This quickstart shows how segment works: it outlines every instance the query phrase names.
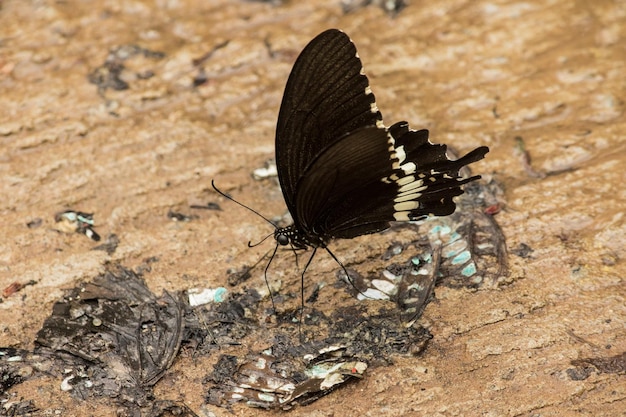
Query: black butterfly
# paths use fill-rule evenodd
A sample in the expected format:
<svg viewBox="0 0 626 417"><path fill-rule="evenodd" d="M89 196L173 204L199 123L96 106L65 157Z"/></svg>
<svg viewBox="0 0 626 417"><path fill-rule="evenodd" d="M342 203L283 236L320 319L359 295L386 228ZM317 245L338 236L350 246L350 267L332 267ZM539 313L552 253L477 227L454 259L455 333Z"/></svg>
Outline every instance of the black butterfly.
<svg viewBox="0 0 626 417"><path fill-rule="evenodd" d="M459 169L484 157L489 148L482 146L453 162L446 157L446 145L429 143L427 130L410 130L407 122L399 122L388 128L384 125L355 46L347 35L340 30L330 29L315 37L304 49L296 61L287 82L278 118L275 146L278 176L287 207L293 219L293 225L275 230L274 237L279 245L290 245L295 249L314 248L305 271L318 248L324 248L341 265L326 245L334 238L351 238L384 230L390 227L390 222L418 220L430 215L442 216L454 213L456 206L452 198L463 193L460 186L481 177L460 178Z"/></svg>
<svg viewBox="0 0 626 417"><path fill-rule="evenodd" d="M334 238L351 238L388 229L391 221L417 220L428 215L444 216L455 212L453 197L462 194L461 185L481 177L459 178L459 169L483 158L488 151L487 147L479 147L456 161L449 160L446 155L446 146L429 143L427 130L412 131L406 122L399 122L386 129L384 125L355 46L346 34L331 28L317 36L304 49L295 63L286 86L278 118L275 147L278 176L286 203L294 221L293 225L275 230L274 237L281 246L291 244L294 248L324 247Z"/></svg>

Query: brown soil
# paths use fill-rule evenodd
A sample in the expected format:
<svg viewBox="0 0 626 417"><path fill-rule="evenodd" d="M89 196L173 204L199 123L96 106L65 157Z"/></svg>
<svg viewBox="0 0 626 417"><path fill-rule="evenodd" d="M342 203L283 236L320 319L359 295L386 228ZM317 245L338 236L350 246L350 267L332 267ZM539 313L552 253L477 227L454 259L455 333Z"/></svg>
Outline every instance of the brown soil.
<svg viewBox="0 0 626 417"><path fill-rule="evenodd" d="M153 292L224 285L226 270L255 262L268 246L248 250L245 243L272 232L264 221L219 198L210 188L211 179L245 203L271 216L285 211L280 191L272 181L254 182L250 173L273 156L274 127L284 85L296 55L311 38L328 27L342 28L354 39L387 123L407 119L414 128L429 128L433 141L447 143L463 152L485 144L492 150L473 170L504 183L506 206L497 216L511 250L527 244L534 250L528 259L510 253L511 276L501 286L476 292L438 288L422 319L435 337L421 357L397 357L393 366L368 370L365 379L289 413L294 416L486 415L491 416L613 416L626 414L626 376L597 370L581 381L570 377L572 359L613 357L626 351L626 245L625 140L626 8L623 2L516 1L414 1L394 19L374 5L343 14L339 1L288 2L282 6L234 0L149 2L68 2L8 0L0 5L0 211L4 238L0 243L0 286L37 281L0 302L0 345L31 349L38 329L64 291L103 272L107 260L135 268L151 257L159 258L145 278ZM157 397L183 401L198 413L228 416L229 411L204 404L203 378L216 358L199 361L181 357L156 388ZM34 399L42 415L113 416L116 409L107 402L79 402L60 390L57 378L31 380L10 390L18 398ZM68 208L95 213L96 229L103 237L115 232L121 241L114 254L90 250L95 244L83 235L54 232L54 214ZM139 54L125 61L127 90L100 89L87 76L103 63L111 48L132 44L166 54L161 58ZM273 262L270 279L283 279L283 291L299 291L292 258L285 254ZM199 211L200 218L191 222L173 222L166 216L169 209L189 213L189 205L218 202L224 211ZM366 239L336 242L333 251L345 260L376 248ZM308 273L307 285L332 276L333 261L320 255ZM536 171L550 174L540 179L528 174L516 152L516 137L522 137ZM200 72L191 62L214 50L202 65L209 81L197 87L191 85ZM328 285L322 297L338 297L341 303L356 303ZM272 414L237 405L235 415ZM252 278L261 289L263 275L258 271ZM31 229L26 224L38 218L44 222Z"/></svg>

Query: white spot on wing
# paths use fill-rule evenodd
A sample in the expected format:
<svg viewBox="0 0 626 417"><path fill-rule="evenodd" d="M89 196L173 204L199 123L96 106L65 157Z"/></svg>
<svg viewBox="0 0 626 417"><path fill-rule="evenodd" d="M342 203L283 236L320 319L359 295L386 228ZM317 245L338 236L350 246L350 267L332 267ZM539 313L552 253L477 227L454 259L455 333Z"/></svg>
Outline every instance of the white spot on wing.
<svg viewBox="0 0 626 417"><path fill-rule="evenodd" d="M407 174L410 174L415 173L416 169L417 171L417 166L412 162L408 162L406 163L401 165L401 169Z"/></svg>
<svg viewBox="0 0 626 417"><path fill-rule="evenodd" d="M406 154L404 150L404 146L403 145L395 148L395 156L398 160L400 164L401 163L406 159Z"/></svg>
<svg viewBox="0 0 626 417"><path fill-rule="evenodd" d="M397 221L410 221L409 216L408 218L409 212L407 211L401 211L403 212L398 212L394 213L394 219Z"/></svg>
<svg viewBox="0 0 626 417"><path fill-rule="evenodd" d="M414 219L422 218L426 217L425 213L420 213L421 199L431 183L436 183L440 177L446 174L432 169L428 172L424 172L413 159L420 156L407 154L406 144L398 144L396 140L387 129L388 138L387 139L389 156L392 172L380 180L388 184L394 184L397 188L396 195L393 201L394 205L394 211L393 216L396 221L410 221ZM442 200L441 204L445 204Z"/></svg>
<svg viewBox="0 0 626 417"><path fill-rule="evenodd" d="M422 187L423 183L423 181L422 180L418 180L401 186L398 191L401 193L415 190L416 191L421 191L427 187L420 188L418 187Z"/></svg>
<svg viewBox="0 0 626 417"><path fill-rule="evenodd" d="M404 201L406 202L401 202L394 205L394 210L399 212L402 211L410 211L418 208L419 206L419 202L413 201Z"/></svg>
<svg viewBox="0 0 626 417"><path fill-rule="evenodd" d="M415 181L415 177L413 176L407 176L396 180L396 183L400 186L402 186Z"/></svg>
<svg viewBox="0 0 626 417"><path fill-rule="evenodd" d="M412 193L404 194L400 195L394 199L394 202L398 203L406 201L410 201L418 199L422 194L418 192L414 192L416 193Z"/></svg>

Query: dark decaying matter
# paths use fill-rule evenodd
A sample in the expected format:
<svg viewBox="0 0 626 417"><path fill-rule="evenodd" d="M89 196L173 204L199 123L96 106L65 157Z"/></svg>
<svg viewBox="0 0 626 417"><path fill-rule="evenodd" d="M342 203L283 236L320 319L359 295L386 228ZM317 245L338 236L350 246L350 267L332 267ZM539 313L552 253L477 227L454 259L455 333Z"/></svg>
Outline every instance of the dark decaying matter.
<svg viewBox="0 0 626 417"><path fill-rule="evenodd" d="M397 223L385 232L391 244L376 258L369 257L345 266L355 286L345 282L345 269L337 267L337 281L363 302L340 308L328 315L316 309L313 300L302 325L293 321L297 311L286 311L279 315L279 324L265 324L264 301L256 290L246 287L250 282L236 282L225 301L191 307L183 292L158 296L151 293L139 274L120 266L110 265L105 273L71 290L57 303L37 336L37 347L34 352L0 349L0 395L29 378L56 374L64 391L81 400L107 398L128 410L128 415L141 411L143 415L160 416L173 410L182 415L195 415L185 405L154 399L153 387L179 357L189 354L220 357L213 369L207 369L206 402L227 407L240 401L255 407L288 409L297 404L307 404L348 383L364 378L368 368L391 365L396 354L420 354L431 337L428 331L415 323L432 294L432 284L478 288L492 283L500 276L506 275L506 250L502 234L492 215L484 213L497 199L495 184L475 183L458 200L459 209L453 216L432 218L416 223ZM37 398L12 403L15 413L37 409ZM372 299L392 301L375 314L362 307ZM258 344L260 339L267 347L241 355L240 345ZM297 335L299 326L313 338L302 345ZM320 297L331 296L332 286L322 288ZM364 276L356 271L368 271Z"/></svg>

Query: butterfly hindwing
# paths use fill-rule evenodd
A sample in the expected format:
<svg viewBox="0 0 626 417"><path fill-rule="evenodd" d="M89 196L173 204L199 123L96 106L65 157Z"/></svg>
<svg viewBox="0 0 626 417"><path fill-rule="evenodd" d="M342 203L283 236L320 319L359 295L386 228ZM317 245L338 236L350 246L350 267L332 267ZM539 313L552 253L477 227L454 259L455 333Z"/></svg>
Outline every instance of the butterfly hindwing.
<svg viewBox="0 0 626 417"><path fill-rule="evenodd" d="M448 147L444 144L434 144L429 142L427 130L410 130L407 122L400 122L391 126L389 130L392 147L390 148L393 172L382 181L393 183L397 186L397 192L393 199L394 207L393 214L394 220L401 221L414 220L429 215L442 216L452 214L457 207L452 198L463 193L460 186L481 177L461 178L459 171L465 166L484 158L489 149L484 146L475 149L457 160L450 160L446 153Z"/></svg>
<svg viewBox="0 0 626 417"><path fill-rule="evenodd" d="M331 29L320 34L306 46L296 61L287 82L278 118L276 138L276 158L279 178L287 206L293 215L295 211L295 197L297 183L304 174L309 164L326 148L347 134L362 127L382 124L382 117L376 106L374 96L371 92L367 77L363 74L362 65L354 45L346 34L336 29Z"/></svg>
<svg viewBox="0 0 626 417"><path fill-rule="evenodd" d="M301 230L326 238L349 238L386 229L391 221L417 220L428 215L443 215L453 213L456 206L452 198L463 193L461 186L477 177L461 179L458 172L460 168L483 157L487 151L486 147L478 148L457 161L450 161L445 154L447 146L429 143L427 130L414 131L409 129L405 122L400 122L388 130L372 126L359 129L346 135L322 152L308 167L297 186L294 217L299 218Z"/></svg>
<svg viewBox="0 0 626 417"><path fill-rule="evenodd" d="M345 233L357 235L383 230L388 226L389 216L386 215L388 202L393 200L397 187L383 182L379 173L389 171L390 165L386 130L370 126L347 134L318 156L307 169L296 189L296 211L292 214L300 220L301 229L323 236L339 237ZM346 231L355 227L360 230Z"/></svg>

